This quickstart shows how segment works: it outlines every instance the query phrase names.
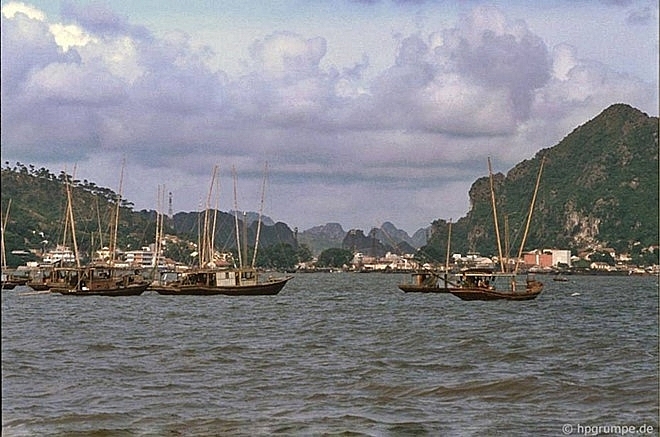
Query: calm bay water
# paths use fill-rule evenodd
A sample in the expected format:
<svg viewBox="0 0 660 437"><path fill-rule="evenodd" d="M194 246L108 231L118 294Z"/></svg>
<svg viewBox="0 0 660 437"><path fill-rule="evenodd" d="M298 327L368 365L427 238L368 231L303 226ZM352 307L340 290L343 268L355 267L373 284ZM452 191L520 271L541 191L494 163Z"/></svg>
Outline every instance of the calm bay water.
<svg viewBox="0 0 660 437"><path fill-rule="evenodd" d="M370 435L375 436L420 435L582 435L598 426L644 426L645 435L658 435L659 396L658 319L658 279L654 277L572 277L565 284L541 277L547 288L537 300L526 302L464 302L450 295L404 294L395 285L409 278L397 274L298 274L277 297L162 296L148 292L138 297L74 297L33 293L28 287L2 292L2 436L54 436Z"/></svg>

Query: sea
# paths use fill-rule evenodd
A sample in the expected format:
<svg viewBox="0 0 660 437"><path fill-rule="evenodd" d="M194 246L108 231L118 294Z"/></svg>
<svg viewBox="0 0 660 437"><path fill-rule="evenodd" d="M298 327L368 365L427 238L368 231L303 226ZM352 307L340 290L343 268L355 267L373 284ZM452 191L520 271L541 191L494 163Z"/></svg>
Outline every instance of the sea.
<svg viewBox="0 0 660 437"><path fill-rule="evenodd" d="M409 279L406 275L373 273L297 273L279 295L250 297L204 296L162 296L149 291L138 297L77 297L35 292L25 286L2 292L2 436L478 436L659 435L659 289L657 276L627 277L572 276L562 283L539 275L546 288L535 301L464 302L449 294L403 294L396 285Z"/></svg>

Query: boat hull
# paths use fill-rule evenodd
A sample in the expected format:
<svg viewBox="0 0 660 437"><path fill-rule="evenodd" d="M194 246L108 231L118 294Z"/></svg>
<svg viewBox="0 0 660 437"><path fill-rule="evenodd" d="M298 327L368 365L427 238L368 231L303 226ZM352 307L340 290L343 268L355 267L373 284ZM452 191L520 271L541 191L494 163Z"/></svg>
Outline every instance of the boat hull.
<svg viewBox="0 0 660 437"><path fill-rule="evenodd" d="M138 296L145 292L149 285L147 282L143 284L135 284L124 287L101 289L88 290L63 288L56 287L49 289L53 293L58 293L63 295L76 296L121 296Z"/></svg>
<svg viewBox="0 0 660 437"><path fill-rule="evenodd" d="M399 289L407 293L450 293L450 289L446 287L426 286L422 285L406 284L399 284Z"/></svg>
<svg viewBox="0 0 660 437"><path fill-rule="evenodd" d="M183 285L159 286L151 286L148 288L162 295L219 295L242 296L269 295L274 295L278 294L292 277L287 277L281 279L250 285L228 286Z"/></svg>
<svg viewBox="0 0 660 437"><path fill-rule="evenodd" d="M517 291L500 290L477 288L460 288L450 289L451 294L465 301L472 301L476 300L481 301L504 300L513 300L517 301L532 300L538 297L541 293L543 289L543 284L539 282L535 281L532 283L528 283L525 291L515 292Z"/></svg>

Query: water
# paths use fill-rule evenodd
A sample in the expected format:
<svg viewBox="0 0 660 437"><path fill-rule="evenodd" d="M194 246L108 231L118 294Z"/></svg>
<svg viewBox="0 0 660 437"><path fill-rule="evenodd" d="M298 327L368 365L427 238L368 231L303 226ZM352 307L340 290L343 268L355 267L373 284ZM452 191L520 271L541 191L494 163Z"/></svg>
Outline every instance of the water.
<svg viewBox="0 0 660 437"><path fill-rule="evenodd" d="M547 288L537 300L526 302L464 302L450 295L404 294L395 286L408 278L397 274L298 274L277 297L162 296L148 292L138 297L75 297L32 293L27 287L2 292L2 436L68 436L365 435L377 436L438 435L476 436L489 435L585 435L600 426L653 426L653 432L641 435L658 435L659 396L658 359L658 286L657 277L571 277L567 284L541 277Z"/></svg>

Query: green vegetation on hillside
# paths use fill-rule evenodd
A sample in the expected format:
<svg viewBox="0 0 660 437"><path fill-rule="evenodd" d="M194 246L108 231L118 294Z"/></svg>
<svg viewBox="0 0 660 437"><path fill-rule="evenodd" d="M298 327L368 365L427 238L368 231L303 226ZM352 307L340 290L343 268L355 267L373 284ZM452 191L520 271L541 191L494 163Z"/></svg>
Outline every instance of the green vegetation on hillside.
<svg viewBox="0 0 660 437"><path fill-rule="evenodd" d="M576 253L582 250L610 247L621 253L639 254L641 249L658 245L659 203L658 138L658 118L649 116L627 105L618 104L610 107L592 120L576 129L556 146L538 152L534 158L522 162L509 171L507 175L495 174L494 179L499 224L502 240L509 235L510 254L517 255L541 159L546 159L527 243L525 249L568 248ZM466 253L470 251L496 255L497 251L488 176L475 181L470 191L472 209L452 227L452 251ZM433 233L428 245L420 250L430 259L445 260L448 224L440 219L432 224Z"/></svg>

